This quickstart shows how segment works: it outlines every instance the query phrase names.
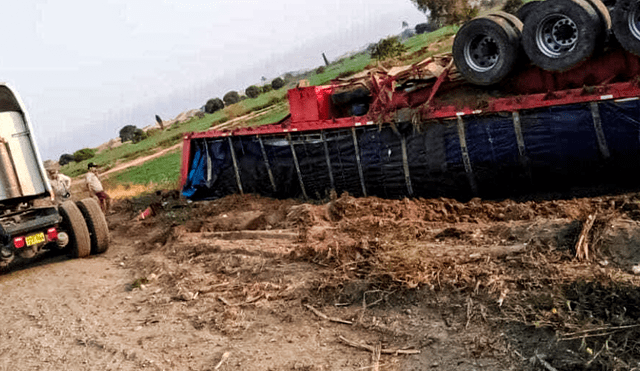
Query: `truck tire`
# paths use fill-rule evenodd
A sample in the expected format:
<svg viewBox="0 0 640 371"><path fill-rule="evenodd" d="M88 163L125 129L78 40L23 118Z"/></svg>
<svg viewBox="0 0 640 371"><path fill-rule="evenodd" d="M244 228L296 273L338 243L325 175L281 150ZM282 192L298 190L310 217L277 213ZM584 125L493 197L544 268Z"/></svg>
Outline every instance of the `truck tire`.
<svg viewBox="0 0 640 371"><path fill-rule="evenodd" d="M91 242L88 228L81 212L76 205L76 204L71 201L65 201L59 206L58 210L63 219L62 224L62 229L68 233L69 237L69 255L74 258L83 258L89 256L91 251Z"/></svg>
<svg viewBox="0 0 640 371"><path fill-rule="evenodd" d="M522 40L525 52L534 65L548 71L565 71L577 66L592 55L599 41L603 39L604 26L595 7L585 0L547 0L535 7L525 19Z"/></svg>
<svg viewBox="0 0 640 371"><path fill-rule="evenodd" d="M615 36L624 49L636 55L640 55L640 1L636 0L618 0L613 11L612 17L613 23L612 29Z"/></svg>
<svg viewBox="0 0 640 371"><path fill-rule="evenodd" d="M612 26L612 19L608 9L604 3L600 0L587 0L588 4L589 2L597 12L602 26L604 31L605 36L607 31L611 30Z"/></svg>
<svg viewBox="0 0 640 371"><path fill-rule="evenodd" d="M598 15L602 29L602 31L599 36L596 40L596 52L603 51L607 41L610 32L612 28L612 19L608 9L604 3L600 0L587 0L591 6L595 9Z"/></svg>
<svg viewBox="0 0 640 371"><path fill-rule="evenodd" d="M91 254L100 254L106 252L109 246L109 233L107 221L97 201L92 198L87 198L77 202L77 205L83 216L87 226L90 235L91 245Z"/></svg>
<svg viewBox="0 0 640 371"><path fill-rule="evenodd" d="M454 62L458 70L465 79L471 83L485 86L499 83L512 71L518 56L520 48L520 30L513 26L511 22L504 18L497 15L488 15L473 19L465 24L456 34L453 45L453 54Z"/></svg>
<svg viewBox="0 0 640 371"><path fill-rule="evenodd" d="M531 1L522 5L517 11L516 14L517 18L524 22L526 18L542 1L541 1L535 0L537 1Z"/></svg>

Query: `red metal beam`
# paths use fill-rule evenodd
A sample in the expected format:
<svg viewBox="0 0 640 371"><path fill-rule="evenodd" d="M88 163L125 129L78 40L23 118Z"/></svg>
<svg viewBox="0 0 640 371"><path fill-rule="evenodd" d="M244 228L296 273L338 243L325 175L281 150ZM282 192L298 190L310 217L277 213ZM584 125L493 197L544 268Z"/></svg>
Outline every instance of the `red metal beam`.
<svg viewBox="0 0 640 371"><path fill-rule="evenodd" d="M503 98L496 98L484 101L479 101L476 107L448 105L435 99L430 106L418 109L421 114L421 120L426 121L434 119L451 119L461 115L484 114L519 111L525 109L537 108L572 104L585 102L609 100L640 97L640 88L636 82L628 82L611 84L590 88L573 89L548 93L521 95ZM286 121L281 123L261 126L254 128L245 128L232 131L210 131L199 133L191 133L187 138L206 138L213 137L279 134L294 132L301 132L372 125L377 121L374 117L366 116L301 122L294 122ZM183 146L183 152L189 147Z"/></svg>
<svg viewBox="0 0 640 371"><path fill-rule="evenodd" d="M190 148L191 144L191 138L192 136L191 133L184 136L183 139L182 158L182 162L180 174L180 185L182 189L186 183L188 175L189 166L191 161L191 152Z"/></svg>

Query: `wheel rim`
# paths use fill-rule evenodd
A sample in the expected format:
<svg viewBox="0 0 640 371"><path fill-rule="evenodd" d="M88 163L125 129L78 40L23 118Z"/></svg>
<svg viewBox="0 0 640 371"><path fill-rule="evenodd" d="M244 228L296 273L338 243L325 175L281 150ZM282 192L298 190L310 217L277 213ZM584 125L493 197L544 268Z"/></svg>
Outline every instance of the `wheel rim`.
<svg viewBox="0 0 640 371"><path fill-rule="evenodd" d="M559 58L572 51L577 43L579 38L578 30L575 22L565 15L559 14L551 14L541 21L536 30L536 41L540 51L547 57L555 58Z"/></svg>
<svg viewBox="0 0 640 371"><path fill-rule="evenodd" d="M635 38L640 40L640 2L635 2L628 14L627 19L629 28L632 34Z"/></svg>
<svg viewBox="0 0 640 371"><path fill-rule="evenodd" d="M478 72L485 72L493 68L499 60L499 48L495 39L487 35L478 35L465 45L464 52L465 61L466 61L470 68Z"/></svg>

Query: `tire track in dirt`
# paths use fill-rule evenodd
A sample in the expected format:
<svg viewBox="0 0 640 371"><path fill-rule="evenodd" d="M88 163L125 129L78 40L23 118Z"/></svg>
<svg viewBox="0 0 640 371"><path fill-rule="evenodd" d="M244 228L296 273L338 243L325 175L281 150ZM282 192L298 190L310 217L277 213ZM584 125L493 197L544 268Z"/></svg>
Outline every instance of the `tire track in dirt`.
<svg viewBox="0 0 640 371"><path fill-rule="evenodd" d="M125 246L115 244L105 255L87 259L69 260L65 257L44 258L34 265L0 275L0 290L3 299L0 303L0 312L4 313L4 324L0 330L0 370L113 370L135 370L145 367L152 369L164 369L163 362L128 341L127 334L135 330L140 317L133 307L125 288L130 279L130 273L114 261L125 251Z"/></svg>

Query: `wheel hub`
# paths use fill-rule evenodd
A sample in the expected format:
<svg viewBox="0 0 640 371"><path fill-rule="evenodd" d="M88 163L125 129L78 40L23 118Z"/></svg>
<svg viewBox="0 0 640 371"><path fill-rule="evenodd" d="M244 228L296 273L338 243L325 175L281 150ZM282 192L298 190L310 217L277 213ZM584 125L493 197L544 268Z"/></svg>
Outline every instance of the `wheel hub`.
<svg viewBox="0 0 640 371"><path fill-rule="evenodd" d="M548 57L557 58L561 57L572 51L576 44L579 38L578 29L574 21L565 15L557 14L553 14L546 17L538 26L536 30L536 42L540 51Z"/></svg>
<svg viewBox="0 0 640 371"><path fill-rule="evenodd" d="M493 68L498 61L500 54L497 42L491 37L487 35L478 35L465 45L464 54L467 64L474 70L480 72L484 72Z"/></svg>

